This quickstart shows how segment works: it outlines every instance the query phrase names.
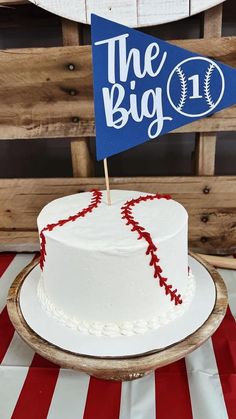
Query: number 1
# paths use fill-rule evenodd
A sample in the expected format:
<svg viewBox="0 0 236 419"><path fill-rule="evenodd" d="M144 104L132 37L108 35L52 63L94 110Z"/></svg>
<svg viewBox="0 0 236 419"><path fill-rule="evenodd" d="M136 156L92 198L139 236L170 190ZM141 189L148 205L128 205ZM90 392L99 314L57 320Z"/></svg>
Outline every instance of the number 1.
<svg viewBox="0 0 236 419"><path fill-rule="evenodd" d="M195 99L202 98L202 97L199 93L199 75L197 74L195 75L194 75L188 78L188 80L192 81L192 95L188 97L191 99Z"/></svg>

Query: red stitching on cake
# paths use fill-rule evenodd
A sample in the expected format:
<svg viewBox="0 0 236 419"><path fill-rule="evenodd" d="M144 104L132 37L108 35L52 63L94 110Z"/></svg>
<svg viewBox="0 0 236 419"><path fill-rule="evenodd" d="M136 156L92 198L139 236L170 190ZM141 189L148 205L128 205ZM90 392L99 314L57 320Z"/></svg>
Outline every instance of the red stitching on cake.
<svg viewBox="0 0 236 419"><path fill-rule="evenodd" d="M131 200L126 202L121 208L122 219L127 220L126 225L132 226L131 231L136 231L138 234L138 240L144 239L147 243L146 255L150 255L150 260L149 265L153 267L153 274L154 278L158 278L160 286L164 287L166 295L170 295L170 299L175 302L175 305L182 304L182 299L180 294L177 294L177 289L172 290L172 285L167 284L168 279L162 276L162 269L159 263L160 260L157 255L157 248L152 240L151 234L135 220L132 211L133 207L141 202L157 199L171 199L171 195L154 194L156 195L150 195L142 196L136 199Z"/></svg>
<svg viewBox="0 0 236 419"><path fill-rule="evenodd" d="M91 193L92 193L92 197L89 205L74 215L70 216L66 219L60 220L59 221L55 223L49 224L41 230L40 234L41 244L40 266L43 271L46 255L46 241L45 232L54 230L56 227L61 226L71 221L73 222L79 218L81 217L85 217L87 214L92 212L101 203L102 197L102 192L98 190L92 190Z"/></svg>

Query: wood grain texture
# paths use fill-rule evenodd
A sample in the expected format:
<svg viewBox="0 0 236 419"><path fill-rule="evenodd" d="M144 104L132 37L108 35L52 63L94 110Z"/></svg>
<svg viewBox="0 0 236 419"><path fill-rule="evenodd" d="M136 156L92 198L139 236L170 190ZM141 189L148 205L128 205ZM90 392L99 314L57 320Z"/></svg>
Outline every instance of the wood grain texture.
<svg viewBox="0 0 236 419"><path fill-rule="evenodd" d="M178 0L180 1L172 0L167 1L165 0L137 0L137 11L138 21L137 26L148 26L152 25L161 24L185 18L189 16L189 0Z"/></svg>
<svg viewBox="0 0 236 419"><path fill-rule="evenodd" d="M190 15L193 15L201 12L205 10L210 9L224 2L226 0L190 0Z"/></svg>
<svg viewBox="0 0 236 419"><path fill-rule="evenodd" d="M71 143L71 155L73 172L73 176L76 177L86 177L93 176L94 172L94 163L91 154L90 155L89 145L86 139L87 138L77 138L76 140L72 140Z"/></svg>
<svg viewBox="0 0 236 419"><path fill-rule="evenodd" d="M196 165L196 174L201 176L204 175L213 175L215 170L215 162L216 140L216 134L212 133L198 133L196 139L195 157Z"/></svg>
<svg viewBox="0 0 236 419"><path fill-rule="evenodd" d="M208 133L204 132L196 135L196 141L195 157L196 165L196 175L213 175L215 170L215 162L216 142L217 138L215 133ZM204 12L203 31L203 35L206 40L213 37L221 37L222 31L222 4L217 6Z"/></svg>
<svg viewBox="0 0 236 419"><path fill-rule="evenodd" d="M198 254L203 260L215 267L220 268L236 270L236 259L234 258L219 256L206 255L202 254Z"/></svg>
<svg viewBox="0 0 236 419"><path fill-rule="evenodd" d="M18 231L14 229L13 230L9 230L0 230L0 252L35 252L40 250L39 239L37 230L29 231L31 230L23 230Z"/></svg>
<svg viewBox="0 0 236 419"><path fill-rule="evenodd" d="M163 0L103 0L98 1L96 0L69 0L29 0L33 3L51 12L63 17L79 22L86 23L90 23L90 17L91 13L96 13L104 17L124 24L128 26L150 26L173 21L181 19L197 13L219 4L223 0L171 0L167 1Z"/></svg>
<svg viewBox="0 0 236 419"><path fill-rule="evenodd" d="M158 177L122 178L110 178L111 189L121 189L142 191L150 193L167 193L185 206L189 213L189 242L191 249L198 252L216 254L231 254L236 252L236 177L204 177ZM25 242L27 250L31 242L34 247L34 251L37 244L37 237L33 234L36 230L36 218L41 209L49 202L54 199L71 194L90 190L94 188L105 189L105 180L101 178L61 178L57 179L0 179L0 250L7 250L9 246L16 246L14 250L18 250L18 243L22 249Z"/></svg>
<svg viewBox="0 0 236 419"><path fill-rule="evenodd" d="M77 22L74 22L67 19L62 19L62 32L63 42L63 46L69 46L78 45L82 44L81 39L81 34L80 27Z"/></svg>
<svg viewBox="0 0 236 419"><path fill-rule="evenodd" d="M0 95L2 106L0 112L0 138L27 138L30 132L38 138L71 136L73 130L73 137L82 136L84 130L88 131L88 125L93 127L92 78L91 55L90 47L62 47L60 48L48 48L32 50L28 49L1 51L0 55L3 60L0 66L1 75L0 86ZM70 72L69 67L71 63L75 65L75 70ZM66 127L62 128L65 123Z"/></svg>
<svg viewBox="0 0 236 419"><path fill-rule="evenodd" d="M82 23L87 23L86 8L86 4L85 0L32 0L28 0L30 1L37 6L38 6L55 14L71 20L76 21Z"/></svg>
<svg viewBox="0 0 236 419"><path fill-rule="evenodd" d="M25 4L29 3L28 0L0 0L0 5L4 5L8 6L17 5Z"/></svg>
<svg viewBox="0 0 236 419"><path fill-rule="evenodd" d="M93 162L90 153L89 149L89 145L85 138L78 138L71 142L71 152L73 175L75 177L86 177L90 176L94 173L93 166ZM82 25L72 21L66 19L62 19L63 46L82 45ZM74 71L73 62L69 66L69 71Z"/></svg>
<svg viewBox="0 0 236 419"><path fill-rule="evenodd" d="M204 14L203 32L203 36L205 39L214 38L220 38L222 34L222 21L223 7L222 3L210 9L205 11Z"/></svg>
<svg viewBox="0 0 236 419"><path fill-rule="evenodd" d="M105 18L109 19L128 26L134 27L138 26L137 11L137 0L122 1L124 0L99 0L101 1L93 0L85 0L86 5L87 19L87 23L91 25L91 13L94 13Z"/></svg>
<svg viewBox="0 0 236 419"><path fill-rule="evenodd" d="M23 139L40 138L89 137L95 135L92 79L91 46L68 46L66 47L22 49L0 51L0 70L1 74L0 85L0 139ZM205 54L229 64L236 65L236 37L222 39L177 41L172 42L176 45L186 47L201 54ZM192 123L180 128L174 132L192 132L231 131L236 130L235 107L231 107L212 116ZM76 67L73 71L68 70L71 63Z"/></svg>
<svg viewBox="0 0 236 419"><path fill-rule="evenodd" d="M30 263L17 277L11 287L8 295L7 306L11 321L19 334L27 344L28 344L38 353L51 361L56 363L65 368L70 368L84 372L101 379L118 380L131 380L139 378L150 373L155 369L176 361L194 350L204 343L214 332L218 327L223 319L227 308L227 292L225 284L217 271L205 262L198 256L192 254L209 272L215 284L216 290L216 300L215 305L211 314L205 323L194 333L182 341L162 350L150 352L142 356L126 358L104 358L88 357L63 350L53 345L46 341L38 335L27 325L21 312L19 301L20 289L28 274L38 262L37 260Z"/></svg>

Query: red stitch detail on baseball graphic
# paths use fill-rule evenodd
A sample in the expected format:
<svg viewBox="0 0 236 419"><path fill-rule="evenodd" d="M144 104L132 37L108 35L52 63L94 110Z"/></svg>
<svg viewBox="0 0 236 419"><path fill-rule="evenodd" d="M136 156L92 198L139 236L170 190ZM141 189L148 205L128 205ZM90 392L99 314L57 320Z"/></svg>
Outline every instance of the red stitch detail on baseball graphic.
<svg viewBox="0 0 236 419"><path fill-rule="evenodd" d="M49 224L41 230L40 234L41 244L40 266L43 271L46 255L46 243L45 232L54 230L56 227L61 226L69 222L73 222L79 218L81 217L85 217L87 214L92 212L101 203L102 197L102 192L98 190L92 190L91 193L92 193L92 197L89 205L74 215L70 216L66 219L60 220L55 223Z"/></svg>
<svg viewBox="0 0 236 419"><path fill-rule="evenodd" d="M132 212L132 208L141 202L145 202L149 200L162 199L171 199L170 195L157 194L153 195L140 196L139 198L128 201L124 204L121 208L122 219L126 220L126 225L132 226L131 231L136 231L138 235L138 240L144 239L147 243L146 255L150 256L150 260L149 265L153 267L153 274L154 278L158 278L160 286L165 288L165 294L170 296L171 301L175 301L175 305L182 304L182 298L180 294L176 294L178 293L177 289L172 290L173 286L167 283L168 279L162 276L162 269L159 263L160 260L157 255L157 248L153 242L151 235L145 228L139 225L139 222L134 219Z"/></svg>

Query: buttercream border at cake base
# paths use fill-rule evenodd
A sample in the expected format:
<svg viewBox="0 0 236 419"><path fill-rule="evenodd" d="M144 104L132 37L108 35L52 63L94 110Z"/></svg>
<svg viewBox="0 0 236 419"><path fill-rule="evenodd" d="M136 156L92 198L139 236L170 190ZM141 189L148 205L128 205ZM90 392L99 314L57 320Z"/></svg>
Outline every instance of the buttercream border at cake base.
<svg viewBox="0 0 236 419"><path fill-rule="evenodd" d="M40 269L38 265L29 273L22 285L19 295L19 301L22 314L29 327L42 338L50 343L55 345L60 348L74 353L80 355L98 357L113 357L113 358L138 356L154 351L158 351L163 349L185 339L196 331L203 325L210 315L214 307L216 299L216 291L214 282L206 268L190 255L189 260L189 265L192 271L196 281L196 288L192 302L186 312L168 324L155 330L151 330L145 333L131 336L119 336L112 338L105 336L99 336L75 332L71 329L62 325L56 320L49 316L42 308L37 295L37 288L40 276Z"/></svg>
<svg viewBox="0 0 236 419"><path fill-rule="evenodd" d="M135 321L125 321L120 323L110 322L103 322L96 321L92 322L84 321L68 316L62 309L57 307L51 302L46 293L44 288L42 275L40 278L37 288L37 294L43 309L53 318L64 326L72 329L77 332L99 336L104 336L115 337L123 335L128 336L139 334L143 334L148 331L157 329L167 324L182 315L188 309L194 295L195 287L195 279L190 269L188 277L187 289L183 295L183 304L175 306L173 301L173 307L163 314L147 319L139 319Z"/></svg>

